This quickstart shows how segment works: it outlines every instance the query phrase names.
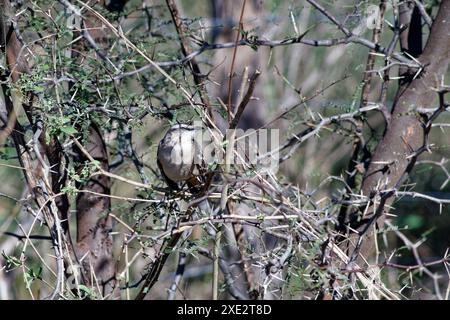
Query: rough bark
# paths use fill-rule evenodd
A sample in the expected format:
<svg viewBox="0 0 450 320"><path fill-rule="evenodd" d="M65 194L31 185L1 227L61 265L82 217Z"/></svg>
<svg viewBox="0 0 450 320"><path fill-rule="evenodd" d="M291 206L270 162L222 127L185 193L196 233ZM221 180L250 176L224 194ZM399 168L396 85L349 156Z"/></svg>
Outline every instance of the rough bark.
<svg viewBox="0 0 450 320"><path fill-rule="evenodd" d="M85 185L80 187L81 191L76 198L77 210L77 228L76 251L78 259L82 260L81 262L85 280L89 285L96 285L96 279L103 291L103 295L111 293L115 288L116 283L115 274L115 266L113 258L113 240L110 234L113 225L112 219L109 215L110 209L110 199L106 196L99 196L92 193L110 195L110 179L102 175L97 175L89 180ZM99 165L104 171L109 169L107 150L101 133L95 124L91 124L87 138L84 144L85 148L94 159L99 162ZM83 169L84 163L89 162L84 156L82 152L78 151L79 157L77 160L79 164L79 170Z"/></svg>
<svg viewBox="0 0 450 320"><path fill-rule="evenodd" d="M442 75L446 73L450 59L450 0L444 0L441 4L438 14L432 27L431 33L423 53L419 60L425 67L419 77L412 81L402 95L398 96L394 106L391 127L386 133L375 152L363 183L363 192L368 194L376 188L378 181L382 182L381 188L389 188L396 185L405 172L411 161L407 158L411 153L421 147L423 143L423 131L421 118L413 112L417 107L428 108L437 106L438 95L431 88L436 88L441 80Z"/></svg>
<svg viewBox="0 0 450 320"><path fill-rule="evenodd" d="M372 197L379 191L398 187L412 168L417 157L410 157L423 146L424 140L423 119L415 112L416 108L431 108L437 106L438 95L432 89L437 87L448 68L450 57L450 0L443 0L441 4L422 55L418 59L425 68L417 78L399 88L393 108L390 125L375 151L363 181L362 190L365 195ZM378 226L382 226L385 218L384 214L394 199L390 196L386 201L384 208L377 220ZM373 241L367 239L365 248L361 253L370 254ZM364 223L359 229L361 231L365 227Z"/></svg>
<svg viewBox="0 0 450 320"><path fill-rule="evenodd" d="M7 86L7 82L17 83L21 75L30 73L31 69L24 46L19 37L20 32L14 21L14 10L9 1L0 1L0 45L10 77L2 77L2 93L5 104L0 112L7 115L7 126L6 131L11 134L24 175L26 184L35 203L42 212L51 237L57 261L57 269L58 277L56 287L50 298L58 298L64 279L64 270L63 261L67 265L67 256L64 252L66 248L73 251L68 232L67 215L69 206L67 195L58 195L65 182L65 169L61 166L62 150L57 137L52 137L48 143L45 139L45 126L33 116L33 108L39 98L32 92L13 93ZM24 138L26 132L25 128L19 121L17 113L19 108L14 103L19 103L25 112L26 118L33 131L34 139L32 149L28 146ZM33 151L40 161L33 161Z"/></svg>
<svg viewBox="0 0 450 320"><path fill-rule="evenodd" d="M84 185L79 186L81 190L76 199L76 218L77 226L76 249L77 258L81 261L81 270L84 276L83 280L87 285L101 288L103 296L114 297L117 293L116 268L113 256L113 241L111 233L113 226L113 220L109 214L111 210L110 195L111 180L105 176L99 175L91 178ZM98 163L103 170L109 171L109 163L107 150L103 135L100 129L95 123L91 123L88 129L87 139L83 143L85 149ZM101 22L89 12L85 12L81 28L85 28L83 36L91 37L99 47L105 45L106 36L101 28ZM76 161L77 170L81 170L89 162L81 150L74 148L77 154ZM114 6L110 3L108 8L113 11L121 10L126 1L115 1ZM81 52L88 50L89 46L87 38L77 49ZM101 48L94 48L101 59ZM105 1L99 0L99 5L105 5ZM106 196L98 196L102 193Z"/></svg>

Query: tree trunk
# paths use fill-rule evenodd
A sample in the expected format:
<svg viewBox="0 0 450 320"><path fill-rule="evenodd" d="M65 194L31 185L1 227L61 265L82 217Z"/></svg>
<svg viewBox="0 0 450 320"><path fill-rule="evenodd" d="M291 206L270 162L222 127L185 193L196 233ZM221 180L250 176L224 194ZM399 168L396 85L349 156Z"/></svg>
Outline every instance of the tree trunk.
<svg viewBox="0 0 450 320"><path fill-rule="evenodd" d="M447 70L450 59L450 0L443 0L441 4L422 55L418 59L424 67L418 77L410 82L399 87L392 113L391 121L384 136L375 151L368 169L363 180L362 189L363 194L373 198L379 191L394 188L398 188L415 163L416 157L411 156L423 146L424 136L423 119L415 112L416 108L430 108L437 107L438 96L432 88L437 88ZM373 232L368 231L369 239L365 240L364 248L360 251L364 255L370 255L373 249ZM388 207L393 201L393 197L387 197L383 210L376 221L379 228L383 225ZM361 231L367 226L363 223L357 230ZM362 218L368 218L374 210L373 207L368 216Z"/></svg>

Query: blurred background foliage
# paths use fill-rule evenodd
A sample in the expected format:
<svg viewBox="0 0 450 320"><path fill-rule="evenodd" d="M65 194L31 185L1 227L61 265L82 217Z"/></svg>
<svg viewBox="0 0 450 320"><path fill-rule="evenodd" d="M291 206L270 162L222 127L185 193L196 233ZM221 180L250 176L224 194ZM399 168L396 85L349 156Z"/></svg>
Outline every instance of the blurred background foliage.
<svg viewBox="0 0 450 320"><path fill-rule="evenodd" d="M65 53L72 40L72 31L67 26L64 11L53 1L25 1L32 10L23 11L18 21L24 37L38 54L32 58L32 75L22 76L19 86L24 90L31 90L40 96L39 115L49 128L49 134L62 137L85 130L88 120L95 120L106 134L111 166L116 174L136 180L140 178L127 151L125 136L131 131L133 147L145 167L145 173L150 181L163 186L155 160L157 143L171 123L191 121L198 116L187 106L181 106L174 111L172 121L165 118L168 107L185 103L177 88L153 69L113 82L117 69L128 72L147 64L118 39L108 39L103 49L111 59L110 65L92 55L86 55L89 67L81 69ZM369 49L353 44L324 48L295 44L281 47L240 48L237 53L255 61L262 74L257 84L255 107L249 116L265 123L293 105L299 105L284 117L269 126L282 129L282 140L301 130L309 120L355 110L359 104L362 78ZM296 185L307 192L315 189L329 175L341 176L345 171L352 151L352 137L350 128L342 126L309 139L300 147L291 160L283 163L279 173L282 181ZM122 12L111 12L99 6L95 8L111 21L118 21L127 37L157 62L182 60L177 34L164 1L129 0ZM340 34L324 17L302 1L256 0L257 14L244 18L245 32L261 39L282 39L296 36L295 27L300 34L308 30L307 37L313 39L337 38ZM398 224L412 240L424 239L424 243L419 248L420 253L430 261L442 258L450 243L450 207L438 205L425 200L404 197L394 203ZM31 288L38 296L42 290L41 274L45 273L34 251L27 248L27 270L21 270L21 263L14 260L21 255L22 245L4 233L0 236L1 266L4 272L0 272L0 298L29 298L21 277L23 273L32 283ZM213 32L222 25L213 19L211 0L179 0L179 5L186 24L193 35L208 42L212 41ZM25 193L25 185L15 150L9 140L0 149L0 193L20 200ZM408 181L416 191L450 200L450 183L443 169L426 163L417 165ZM190 299L210 298L209 285L212 271L210 262L193 251L190 255L182 292L191 292ZM372 32L365 27L364 8L379 1L334 0L321 2L349 27L365 38L370 38ZM145 230L158 223L150 220L149 212L157 216L160 208L112 199L112 212L130 226ZM2 195L0 199L0 232L17 231L19 225L27 229L30 221L20 204ZM431 154L424 154L419 160L450 159L449 127L432 129L431 140L437 146ZM208 50L196 58L204 72L218 73L224 59L230 59L230 50ZM171 282L176 265L175 261L168 264L150 298L166 298L167 284ZM112 190L112 195L149 198L153 195L116 181ZM192 91L196 90L190 75L179 65L164 70ZM73 90L67 91L67 87L51 84L54 70L63 70L65 76L76 79ZM288 282L285 298L296 298L306 284L301 277ZM139 258L132 269L131 279L137 280L152 253L150 248L148 253ZM411 280L399 271L387 270L386 278L399 287ZM379 138L382 132L382 117L375 112L369 115L369 123ZM331 183L321 189L322 196L339 197L341 184ZM227 80L219 77L207 86L213 98L225 86ZM396 258L399 263L406 264L415 262L407 249ZM393 36L386 27L380 42L386 46ZM391 84L388 94L389 108L397 88ZM36 243L39 253L50 245L44 240ZM426 291L433 286L424 278L422 285L413 284ZM371 99L376 99L381 81L372 88ZM33 234L47 234L43 226L35 226ZM427 0L424 4L433 11L437 2ZM443 114L437 122L448 122L450 116ZM208 244L209 240L201 236L195 243ZM235 10L230 18L235 23L240 10ZM117 223L115 231L120 238L122 225ZM392 22L392 10L388 10L385 19ZM393 248L398 244L393 236L388 245ZM244 65L236 67L236 73L242 74ZM211 98L212 103L220 109L218 101ZM382 59L377 59L377 67L382 66ZM418 281L423 277L419 272L415 275ZM46 39L34 44L36 38ZM130 258L135 253L130 246ZM302 102L313 96L312 101ZM55 37L44 37L56 33ZM117 247L118 256L122 248ZM450 170L448 163L443 166Z"/></svg>

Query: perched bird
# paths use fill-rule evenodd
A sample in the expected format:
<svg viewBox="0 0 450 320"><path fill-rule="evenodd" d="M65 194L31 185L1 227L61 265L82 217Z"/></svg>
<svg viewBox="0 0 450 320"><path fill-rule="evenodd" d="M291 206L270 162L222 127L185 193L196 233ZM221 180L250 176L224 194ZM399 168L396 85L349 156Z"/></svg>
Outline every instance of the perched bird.
<svg viewBox="0 0 450 320"><path fill-rule="evenodd" d="M198 141L201 128L197 128L193 126L184 124L176 124L169 129L158 145L157 158L157 163L163 177L170 188L176 190L180 189L179 183L198 184L197 178L200 174L202 161L201 157L202 151L202 141Z"/></svg>
<svg viewBox="0 0 450 320"><path fill-rule="evenodd" d="M213 177L213 172L208 172L207 165L211 159L212 154L209 154L210 148L216 144L212 142L223 139L219 131L212 129L207 130L200 126L194 126L183 124L176 124L168 130L158 145L157 156L157 164L166 183L170 189L177 191L181 189L180 186L186 185L190 193L196 197L201 196L205 190L210 184ZM219 207L213 210L208 199L203 199L194 205L200 210L192 212L188 215L197 218L200 216L206 216L216 214ZM180 204L181 211L187 211L189 208L188 204L181 199ZM197 231L193 239L199 239L201 232ZM184 236L188 236L192 230L191 230Z"/></svg>

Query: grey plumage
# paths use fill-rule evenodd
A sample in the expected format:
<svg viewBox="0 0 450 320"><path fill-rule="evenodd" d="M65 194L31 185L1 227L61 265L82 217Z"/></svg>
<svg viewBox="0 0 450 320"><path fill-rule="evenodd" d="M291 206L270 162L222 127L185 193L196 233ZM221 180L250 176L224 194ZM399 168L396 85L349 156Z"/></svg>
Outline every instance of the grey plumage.
<svg viewBox="0 0 450 320"><path fill-rule="evenodd" d="M160 142L158 146L157 159L157 164L165 181L169 187L175 190L179 190L179 186L178 183L190 180L200 173L197 167L199 160L198 158L201 153L201 147L196 139L197 130L201 130L189 125L182 124L178 124L171 127Z"/></svg>

